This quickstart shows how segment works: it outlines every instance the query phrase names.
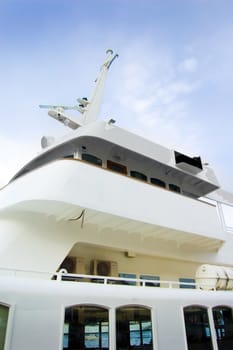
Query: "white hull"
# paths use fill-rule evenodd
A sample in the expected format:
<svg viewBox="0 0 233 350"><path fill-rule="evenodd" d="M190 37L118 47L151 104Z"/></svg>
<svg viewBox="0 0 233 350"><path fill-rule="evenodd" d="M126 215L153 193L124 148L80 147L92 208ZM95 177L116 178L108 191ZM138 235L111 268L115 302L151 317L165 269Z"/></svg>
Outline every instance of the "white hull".
<svg viewBox="0 0 233 350"><path fill-rule="evenodd" d="M187 345L183 313L183 309L190 305L200 305L208 309L210 320L210 328L213 335L215 332L212 314L212 307L222 304L233 308L232 292L209 292L194 290L184 290L157 288L95 284L76 282L44 281L38 280L7 277L0 279L1 288L0 295L1 301L7 305L11 305L10 310L5 350L52 350L63 350L63 329L65 308L74 305L94 305L108 310L109 320L109 349L116 350L116 326L115 315L118 308L128 305L141 306L149 309L151 313L153 341L154 349L165 350L169 349L178 350L187 350Z"/></svg>

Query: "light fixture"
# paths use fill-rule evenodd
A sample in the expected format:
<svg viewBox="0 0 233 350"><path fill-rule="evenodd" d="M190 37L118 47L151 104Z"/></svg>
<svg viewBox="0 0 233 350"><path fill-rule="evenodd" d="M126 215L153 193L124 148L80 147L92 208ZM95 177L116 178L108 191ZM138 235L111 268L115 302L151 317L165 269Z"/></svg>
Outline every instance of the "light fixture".
<svg viewBox="0 0 233 350"><path fill-rule="evenodd" d="M108 122L109 126L111 124L114 124L116 121L115 120L111 118Z"/></svg>

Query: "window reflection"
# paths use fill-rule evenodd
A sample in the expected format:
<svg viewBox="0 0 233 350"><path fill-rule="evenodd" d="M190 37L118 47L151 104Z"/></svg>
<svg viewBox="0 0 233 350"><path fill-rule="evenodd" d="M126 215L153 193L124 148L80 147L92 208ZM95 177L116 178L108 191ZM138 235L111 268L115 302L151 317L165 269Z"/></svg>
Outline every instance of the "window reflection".
<svg viewBox="0 0 233 350"><path fill-rule="evenodd" d="M203 307L197 306L189 306L184 309L184 314L186 333L187 340L188 350L212 350L213 348L212 346L211 335L208 316L207 309Z"/></svg>
<svg viewBox="0 0 233 350"><path fill-rule="evenodd" d="M107 350L109 346L109 331L108 310L100 307L90 306L85 306L81 305L68 308L66 308L65 313L64 331L63 340L63 349L73 350L96 349L103 349Z"/></svg>
<svg viewBox="0 0 233 350"><path fill-rule="evenodd" d="M216 333L216 336L219 350L232 350L233 348L233 324L232 309L228 307L220 306L213 308L213 314Z"/></svg>
<svg viewBox="0 0 233 350"><path fill-rule="evenodd" d="M117 345L117 350L127 350L132 348L136 349L145 350L152 350L152 331L151 314L149 309L143 307L133 306L128 306L117 309L116 316L116 323Z"/></svg>

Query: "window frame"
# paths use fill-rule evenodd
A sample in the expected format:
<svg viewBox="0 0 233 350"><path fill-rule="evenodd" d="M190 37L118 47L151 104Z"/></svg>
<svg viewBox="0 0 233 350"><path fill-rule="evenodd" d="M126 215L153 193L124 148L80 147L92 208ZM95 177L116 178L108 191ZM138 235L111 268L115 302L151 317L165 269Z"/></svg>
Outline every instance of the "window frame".
<svg viewBox="0 0 233 350"><path fill-rule="evenodd" d="M10 349L10 345L12 336L13 326L12 328L13 322L13 317L15 306L11 305L7 303L3 302L0 301L0 306L4 306L8 308L8 316L6 326L5 336L4 343L4 348L2 349L6 350Z"/></svg>
<svg viewBox="0 0 233 350"><path fill-rule="evenodd" d="M126 331L126 335L128 335L128 348L137 350L138 349L143 350L143 348L146 349L150 350L157 349L157 346L155 340L155 333L157 334L156 329L157 329L154 316L153 307L147 305L137 304L124 304L115 307L115 321L116 343L116 350L118 349L118 331L119 327L118 323L120 319L119 319L117 314L119 310L121 311L125 309L126 309L125 313L128 314L126 310L130 308L134 309L135 314L137 314L138 310L148 311L149 315L149 319L147 320L140 319L140 320L135 319L135 321L138 321L141 326L139 324L139 329L140 335L139 334L140 341L140 345L132 344L131 345L130 328L130 322L134 320L132 320L128 319L122 321L126 322L128 321L129 328L127 333ZM144 343L144 339L143 333L146 329L143 330L142 326L142 322L150 322L150 342L148 343Z"/></svg>
<svg viewBox="0 0 233 350"><path fill-rule="evenodd" d="M103 165L103 160L100 158L94 155L94 154L83 152L81 155L81 160L87 163L98 167L102 167ZM85 159L85 157L89 157L89 161L88 159ZM95 161L91 161L93 160L95 159Z"/></svg>
<svg viewBox="0 0 233 350"><path fill-rule="evenodd" d="M80 304L64 305L63 310L63 316L61 320L61 330L62 328L60 341L61 343L61 347L59 347L63 350L68 349L68 347L63 347L64 343L64 327L67 322L65 322L66 316L66 310L68 309L72 309L80 307L87 307L105 310L107 314L108 326L108 347L106 348L102 346L98 348L98 347L93 348L91 347L85 347L85 332L83 332L84 340L84 348L88 350L89 349L93 349L98 350L96 349L102 350L107 349L105 350L110 350L110 344L111 340L110 336L111 328L111 323L110 319L111 319L110 309L108 306L100 304L88 303L82 303ZM101 335L102 337L102 332Z"/></svg>
<svg viewBox="0 0 233 350"><path fill-rule="evenodd" d="M119 174L126 175L127 175L127 167L124 165L120 163L112 161L113 160L107 160L106 164L107 168L107 169ZM122 171L119 171L111 167L115 167Z"/></svg>

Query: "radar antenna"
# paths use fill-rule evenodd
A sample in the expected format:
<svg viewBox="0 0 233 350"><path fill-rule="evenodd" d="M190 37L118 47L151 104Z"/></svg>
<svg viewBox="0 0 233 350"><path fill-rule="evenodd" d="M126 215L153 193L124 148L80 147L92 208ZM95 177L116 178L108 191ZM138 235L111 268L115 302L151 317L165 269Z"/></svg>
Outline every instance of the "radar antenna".
<svg viewBox="0 0 233 350"><path fill-rule="evenodd" d="M106 52L107 56L104 63L101 67L100 72L98 77L95 81L96 84L90 103L86 97L78 98L77 99L78 104L73 106L59 105L39 105L40 108L44 108L48 109L48 115L52 117L72 129L76 129L82 125L87 124L96 120L99 112L103 94L104 90L105 81L106 81L107 72L113 62L118 56L118 54L114 54L112 50L108 49ZM79 112L83 115L82 122L74 120L71 116L67 115L63 112L67 110L75 110Z"/></svg>

